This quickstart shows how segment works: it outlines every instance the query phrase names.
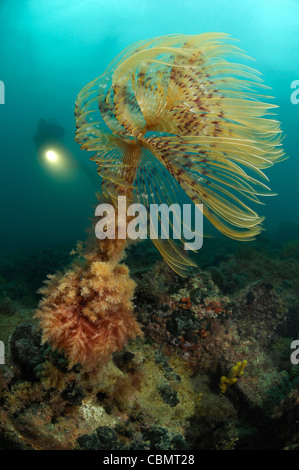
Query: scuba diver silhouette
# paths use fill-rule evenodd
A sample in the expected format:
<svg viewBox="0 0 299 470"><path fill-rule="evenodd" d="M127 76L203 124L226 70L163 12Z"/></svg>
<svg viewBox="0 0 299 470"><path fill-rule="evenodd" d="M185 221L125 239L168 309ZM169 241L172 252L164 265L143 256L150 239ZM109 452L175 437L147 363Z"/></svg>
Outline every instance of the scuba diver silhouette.
<svg viewBox="0 0 299 470"><path fill-rule="evenodd" d="M33 138L37 150L38 158L42 161L44 161L47 151L51 150L56 151L57 150L59 154L63 156L63 164L65 168L78 168L86 174L93 185L97 188L99 187L99 179L85 164L75 159L67 148L63 141L66 133L64 128L57 123L55 119L46 120L42 117L37 124L37 131Z"/></svg>

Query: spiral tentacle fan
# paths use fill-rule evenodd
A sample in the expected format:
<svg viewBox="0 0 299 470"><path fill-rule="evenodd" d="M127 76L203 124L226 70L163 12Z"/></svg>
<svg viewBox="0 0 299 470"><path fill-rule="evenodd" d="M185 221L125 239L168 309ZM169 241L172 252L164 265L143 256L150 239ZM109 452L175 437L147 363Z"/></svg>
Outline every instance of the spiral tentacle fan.
<svg viewBox="0 0 299 470"><path fill-rule="evenodd" d="M117 205L117 197L123 193L133 201L142 204L149 210L151 204L170 204L176 203L182 190L194 204L202 204L204 215L220 232L235 240L252 240L262 229L262 218L247 203L260 203L259 196L271 194L263 170L284 158L282 146L280 124L271 116L274 105L267 102L271 97L265 95L267 87L263 84L259 73L244 63L248 59L227 35L219 33L205 33L197 35L172 35L139 42L127 48L114 59L103 74L84 87L77 97L75 111L77 131L76 140L86 150L96 152L90 159L96 162L99 174L102 178L102 192ZM178 241L154 238L154 243L168 264L182 276L193 263Z"/></svg>

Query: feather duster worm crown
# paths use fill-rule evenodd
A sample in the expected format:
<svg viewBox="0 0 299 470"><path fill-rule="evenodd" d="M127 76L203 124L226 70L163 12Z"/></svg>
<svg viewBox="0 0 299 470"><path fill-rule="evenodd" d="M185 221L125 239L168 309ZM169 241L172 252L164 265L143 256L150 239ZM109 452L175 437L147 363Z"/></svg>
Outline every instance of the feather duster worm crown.
<svg viewBox="0 0 299 470"><path fill-rule="evenodd" d="M281 133L279 123L268 116L274 105L263 102L271 97L260 94L266 87L262 84L258 72L245 65L226 60L227 57L244 59L244 55L236 46L232 45L225 34L215 33L206 33L194 36L174 35L139 42L129 47L117 56L102 75L84 87L77 98L75 112L77 129L76 140L84 149L97 152L91 159L97 163L99 173L103 179L102 185L104 194L115 201L120 191L131 189L133 199L148 208L152 204L166 203L170 206L177 198L178 192L181 188L194 203L203 204L205 216L216 228L227 236L239 240L252 240L261 230L262 218L247 205L246 201L259 202L258 196L271 194L265 183L267 179L262 170L283 159L284 155L281 145ZM152 240L170 266L182 275L191 262L173 240Z"/></svg>

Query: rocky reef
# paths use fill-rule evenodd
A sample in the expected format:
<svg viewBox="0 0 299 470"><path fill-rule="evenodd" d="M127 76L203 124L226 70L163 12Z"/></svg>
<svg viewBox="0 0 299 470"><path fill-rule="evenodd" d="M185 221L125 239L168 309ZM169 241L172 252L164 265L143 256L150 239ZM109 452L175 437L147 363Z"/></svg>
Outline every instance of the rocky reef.
<svg viewBox="0 0 299 470"><path fill-rule="evenodd" d="M44 338L34 315L34 294L17 297L15 285L1 299L0 318L6 350L6 364L0 367L0 427L2 448L19 449L94 449L117 450L160 449L164 450L279 449L299 449L299 366L290 362L290 343L298 337L299 286L298 251L295 243L278 249L254 244L223 251L223 247L211 245L210 255L203 259L200 268L190 271L188 278L183 279L169 269L165 263L152 259L149 246L141 244L128 251L126 260L134 280L128 280L127 269L119 264L110 284L111 293L120 292L122 275L128 285L127 298L128 319L136 329L127 344L120 342L110 360L96 375L81 364L79 355L70 363L68 356ZM69 278L67 267L58 277L70 286L85 280L77 264L75 278ZM88 313L94 312L103 300L86 290ZM108 329L100 341L109 343ZM131 301L137 320L131 320ZM121 306L115 303L117 322ZM51 289L51 280L46 289Z"/></svg>

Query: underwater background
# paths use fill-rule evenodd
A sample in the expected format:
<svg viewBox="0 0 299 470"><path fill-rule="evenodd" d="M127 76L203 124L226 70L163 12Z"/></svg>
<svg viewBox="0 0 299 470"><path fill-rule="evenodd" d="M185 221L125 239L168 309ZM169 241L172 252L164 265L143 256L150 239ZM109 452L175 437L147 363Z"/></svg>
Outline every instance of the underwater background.
<svg viewBox="0 0 299 470"><path fill-rule="evenodd" d="M109 0L51 0L0 0L0 79L5 86L1 87L0 106L0 146L2 218L0 252L0 337L10 351L15 376L6 371L0 376L3 448L61 448L154 449L299 448L298 409L299 366L290 362L290 345L299 335L299 232L298 209L299 191L298 132L299 104L291 102L292 83L299 78L298 62L299 50L298 30L299 4L298 0ZM86 389L57 358L49 358L49 352L39 349L39 338L30 322L41 295L36 293L47 276L68 265L70 252L79 240L84 240L94 214L95 194L102 188L95 164L74 140L75 130L74 108L76 96L87 83L100 75L119 52L136 41L177 33L192 35L206 32L223 32L239 40L238 46L256 61L248 64L261 72L278 106L276 112L284 135L283 146L288 159L266 170L275 197L265 197L257 212L265 217L265 230L254 242L242 243L230 240L218 233L211 239L206 239L196 258L199 268L192 271L186 280L168 272L159 254L149 242L130 247L125 260L137 285L135 301L139 321L152 342L146 345L139 343L115 359L115 367L122 372L111 372L101 390L94 392L99 402L105 404L105 420L94 403L85 405ZM67 413L64 406L84 407L80 437L74 433L75 410L68 430L75 435L74 439L66 439L63 431L52 428L53 436L38 441L31 429L44 425L43 417L32 425L29 414L31 406L49 399L53 389L51 411L47 410L45 419L54 423ZM43 122L51 123L44 141L62 145L68 159L67 166L54 168L43 158L40 146ZM154 389L155 366L166 381L157 392L165 406L160 413L165 419L159 420L159 401L152 411L146 391ZM229 380L243 376L249 369L248 382L224 398L218 382L226 374ZM141 416L131 420L129 399L122 389L136 386L142 396L138 402ZM32 364L23 364L16 343L26 337L31 339ZM229 316L230 333L211 322L221 314ZM29 425L22 428L16 416L25 410ZM158 358L151 349L154 344L168 345ZM174 413L181 396L186 396L184 407ZM140 372L142 355L148 359L147 368ZM171 348L180 344L181 354L178 358ZM237 345L235 350L226 350L227 341ZM250 362L264 372L258 377ZM130 420L129 435L121 427ZM48 375L41 371L40 365L46 362ZM194 371L201 372L193 382L190 378ZM169 332L165 337L159 333L163 328ZM205 400L211 413L203 411ZM209 357L209 349L220 352ZM171 308L171 317L164 313ZM232 419L228 428L223 424ZM20 396L27 396L22 404ZM67 429L67 420L61 426ZM208 347L206 334L211 340Z"/></svg>
<svg viewBox="0 0 299 470"><path fill-rule="evenodd" d="M264 0L243 2L219 0L213 1L116 1L107 2L101 1L75 2L54 1L49 4L43 1L4 1L0 4L1 26L1 79L5 86L5 105L0 105L1 131L1 198L4 203L0 248L6 253L26 253L70 243L80 238L87 224L87 217L92 215L92 206L98 182L95 165L75 142L74 101L83 86L101 74L117 54L129 45L139 40L173 33L196 34L207 32L224 32L240 41L239 45L256 63L248 63L262 72L265 84L272 87L279 120L285 135L284 150L292 158L267 170L272 190L279 196L264 199L265 205L260 210L266 217L267 236L274 236L279 225L286 223L293 225L297 223L298 195L296 150L298 143L298 106L291 103L291 83L298 78L298 52L297 27L299 5L297 1ZM81 168L74 168L62 175L53 173L49 167L44 167L39 163L33 138L40 118L55 120L65 131L64 141L74 160L87 166L93 177L92 181Z"/></svg>

